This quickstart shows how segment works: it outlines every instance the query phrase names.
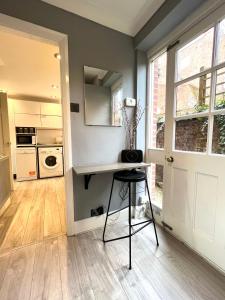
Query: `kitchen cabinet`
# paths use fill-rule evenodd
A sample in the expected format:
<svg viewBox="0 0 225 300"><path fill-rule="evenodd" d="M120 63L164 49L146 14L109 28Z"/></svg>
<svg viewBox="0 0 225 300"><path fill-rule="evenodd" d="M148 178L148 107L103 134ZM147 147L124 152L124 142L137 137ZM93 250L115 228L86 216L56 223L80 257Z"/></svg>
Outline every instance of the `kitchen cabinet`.
<svg viewBox="0 0 225 300"><path fill-rule="evenodd" d="M41 127L41 121L40 114L38 115L26 114L18 113L16 114L15 115L15 126L18 127Z"/></svg>
<svg viewBox="0 0 225 300"><path fill-rule="evenodd" d="M15 100L14 103L14 110L15 114L27 114L40 115L41 113L41 103L33 101L27 101L19 100Z"/></svg>
<svg viewBox="0 0 225 300"><path fill-rule="evenodd" d="M41 115L41 127L44 128L62 128L62 117L60 116Z"/></svg>
<svg viewBox="0 0 225 300"><path fill-rule="evenodd" d="M61 104L53 103L44 103L32 101L15 100L14 103L15 126L27 127L46 128L62 128L62 109Z"/></svg>
<svg viewBox="0 0 225 300"><path fill-rule="evenodd" d="M51 103L41 103L41 115L56 116L62 116L62 109L61 104Z"/></svg>

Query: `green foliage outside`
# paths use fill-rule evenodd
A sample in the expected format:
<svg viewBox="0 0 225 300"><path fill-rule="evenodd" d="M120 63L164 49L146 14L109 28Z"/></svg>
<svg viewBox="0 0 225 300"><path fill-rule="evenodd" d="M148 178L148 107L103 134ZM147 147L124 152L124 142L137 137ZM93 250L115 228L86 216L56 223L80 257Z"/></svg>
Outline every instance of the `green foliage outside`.
<svg viewBox="0 0 225 300"><path fill-rule="evenodd" d="M214 118L214 122L218 129L219 133L219 139L218 148L216 149L216 153L225 154L225 115L216 115ZM215 110L225 109L225 99L217 99L216 101ZM210 107L206 104L201 104L203 105L196 105L195 108L196 112L201 112L205 111ZM203 132L208 123L208 120L206 120L203 124L201 130ZM198 118L201 119L203 118Z"/></svg>

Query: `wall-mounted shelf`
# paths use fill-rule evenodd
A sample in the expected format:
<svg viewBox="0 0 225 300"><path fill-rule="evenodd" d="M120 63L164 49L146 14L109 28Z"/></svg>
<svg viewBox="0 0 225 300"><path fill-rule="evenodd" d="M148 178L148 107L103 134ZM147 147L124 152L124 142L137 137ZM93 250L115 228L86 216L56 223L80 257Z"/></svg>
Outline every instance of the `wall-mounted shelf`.
<svg viewBox="0 0 225 300"><path fill-rule="evenodd" d="M150 163L115 163L111 164L97 165L92 165L74 166L73 168L75 172L78 176L83 175L84 175L84 189L88 189L90 181L92 176L95 175L103 173L118 171L123 170L127 170L139 168L146 168L150 166Z"/></svg>

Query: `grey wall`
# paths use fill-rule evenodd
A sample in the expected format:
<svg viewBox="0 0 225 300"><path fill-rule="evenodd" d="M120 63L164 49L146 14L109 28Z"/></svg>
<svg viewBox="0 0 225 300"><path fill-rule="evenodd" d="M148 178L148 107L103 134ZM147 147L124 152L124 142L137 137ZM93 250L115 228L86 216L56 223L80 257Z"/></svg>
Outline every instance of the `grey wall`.
<svg viewBox="0 0 225 300"><path fill-rule="evenodd" d="M83 83L83 66L86 65L96 67L107 70L112 70L123 73L123 89L124 97L134 97L134 57L133 42L132 38L113 30L107 28L85 19L67 12L38 0L1 0L0 7L0 13L7 14L11 16L67 34L69 42L69 49L70 91L71 101L80 103L80 113L71 113L73 164L79 164L108 163L117 161L119 153L125 146L125 138L124 129L120 127L97 127L84 125L84 106ZM107 202L110 188L111 174L95 176L91 182L89 191L83 190L83 178L78 178L74 175L75 195L75 219L79 220L90 216L90 209Z"/></svg>
<svg viewBox="0 0 225 300"><path fill-rule="evenodd" d="M108 126L112 123L111 120L111 91L110 87L99 86L91 84L85 84L85 123L89 125L103 125Z"/></svg>
<svg viewBox="0 0 225 300"><path fill-rule="evenodd" d="M9 160L8 158L3 160L0 159L0 210L10 195L11 186L10 185L10 177L9 164Z"/></svg>

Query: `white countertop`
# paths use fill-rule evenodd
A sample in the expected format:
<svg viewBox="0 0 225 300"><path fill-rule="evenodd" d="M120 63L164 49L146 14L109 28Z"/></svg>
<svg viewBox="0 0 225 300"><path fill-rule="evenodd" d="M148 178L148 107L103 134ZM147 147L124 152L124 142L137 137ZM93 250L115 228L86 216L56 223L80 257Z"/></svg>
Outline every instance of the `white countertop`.
<svg viewBox="0 0 225 300"><path fill-rule="evenodd" d="M145 168L150 166L150 163L111 163L113 164L108 164L90 165L74 166L73 168L75 172L77 175L81 175L96 174L109 172L113 171L126 170L137 168Z"/></svg>

